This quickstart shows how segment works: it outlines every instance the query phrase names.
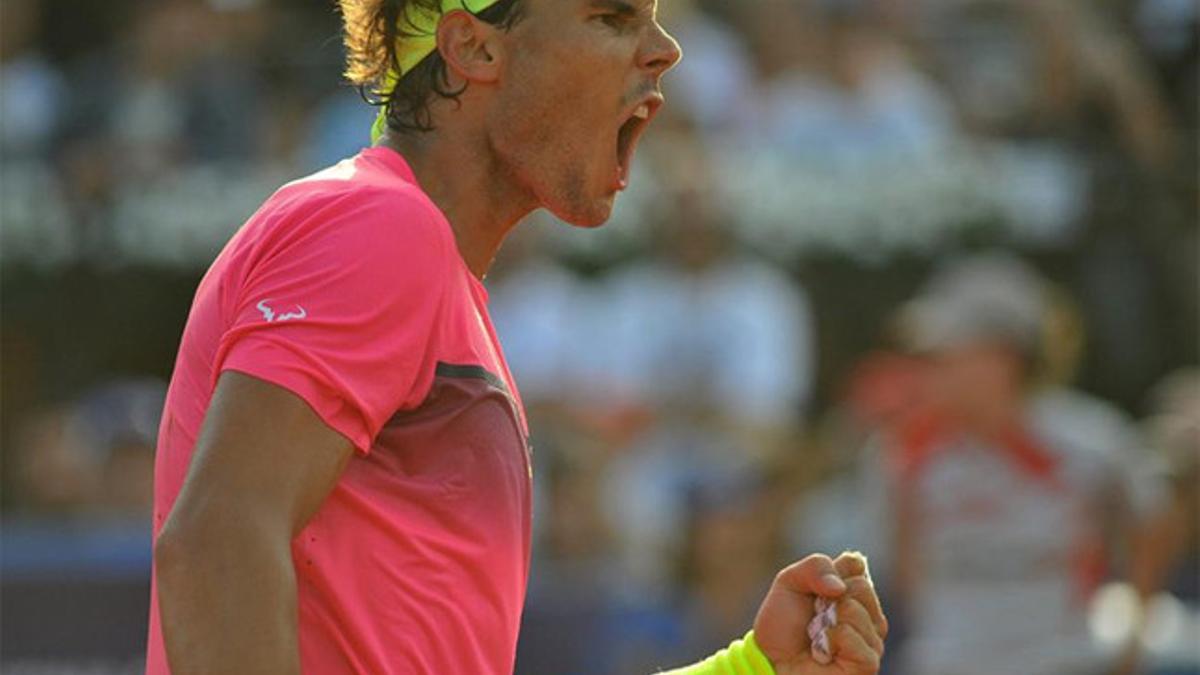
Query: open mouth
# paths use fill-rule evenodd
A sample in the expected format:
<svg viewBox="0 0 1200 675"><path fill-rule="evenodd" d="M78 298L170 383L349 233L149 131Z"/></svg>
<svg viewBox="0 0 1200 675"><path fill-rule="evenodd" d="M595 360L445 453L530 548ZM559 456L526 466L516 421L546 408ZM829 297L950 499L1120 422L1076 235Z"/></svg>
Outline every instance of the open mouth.
<svg viewBox="0 0 1200 675"><path fill-rule="evenodd" d="M657 106L650 103L643 102L636 108L618 130L616 148L617 163L619 174L619 184L622 189L627 186L633 157L640 137L648 125L654 113Z"/></svg>

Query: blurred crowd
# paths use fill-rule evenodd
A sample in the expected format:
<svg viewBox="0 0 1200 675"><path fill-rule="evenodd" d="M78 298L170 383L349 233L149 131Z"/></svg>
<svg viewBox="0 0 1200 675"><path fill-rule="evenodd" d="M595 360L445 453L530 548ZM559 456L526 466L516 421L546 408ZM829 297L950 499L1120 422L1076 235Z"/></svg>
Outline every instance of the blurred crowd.
<svg viewBox="0 0 1200 675"><path fill-rule="evenodd" d="M682 42L685 58L665 82L669 103L640 148L633 186L604 230L576 233L540 213L519 228L488 280L493 316L530 414L536 468L534 564L518 673L638 673L692 660L745 632L775 569L810 551L865 550L895 624L884 672L914 675L1049 675L1199 672L1200 373L1198 365L1197 53L1200 5L1182 0L660 0L661 21ZM1 457L5 522L147 521L158 413L191 289L221 244L278 184L351 155L364 145L374 111L342 81L338 21L333 3L290 0L0 0L0 250L4 287Z"/></svg>

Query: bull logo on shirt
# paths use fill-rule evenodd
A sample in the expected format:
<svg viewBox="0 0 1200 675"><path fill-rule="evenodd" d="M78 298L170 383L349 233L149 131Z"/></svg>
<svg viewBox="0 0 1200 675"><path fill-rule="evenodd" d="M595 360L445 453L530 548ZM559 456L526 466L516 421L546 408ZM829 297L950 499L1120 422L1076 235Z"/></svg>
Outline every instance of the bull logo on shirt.
<svg viewBox="0 0 1200 675"><path fill-rule="evenodd" d="M270 323L287 321L292 320L303 319L307 317L307 312L301 305L295 305L295 311L282 313L278 313L267 304L270 299L264 299L256 305L257 309L262 313L266 321Z"/></svg>

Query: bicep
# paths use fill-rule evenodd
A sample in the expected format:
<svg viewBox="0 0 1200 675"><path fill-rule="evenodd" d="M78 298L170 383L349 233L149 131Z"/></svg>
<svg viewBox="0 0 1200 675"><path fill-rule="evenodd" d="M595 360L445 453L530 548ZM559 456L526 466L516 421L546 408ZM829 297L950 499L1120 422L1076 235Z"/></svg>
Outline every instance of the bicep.
<svg viewBox="0 0 1200 675"><path fill-rule="evenodd" d="M287 389L235 371L226 371L220 376L182 489L168 521L166 529L228 525L235 521L250 520L275 532L286 533L288 540L301 530L331 491L353 451L351 442L327 426L305 401Z"/></svg>

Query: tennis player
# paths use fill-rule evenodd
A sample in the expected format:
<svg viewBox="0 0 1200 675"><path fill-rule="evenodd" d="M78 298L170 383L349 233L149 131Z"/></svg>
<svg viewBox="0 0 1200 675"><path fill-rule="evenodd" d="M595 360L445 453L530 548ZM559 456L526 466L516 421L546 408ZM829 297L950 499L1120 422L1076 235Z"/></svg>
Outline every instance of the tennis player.
<svg viewBox="0 0 1200 675"><path fill-rule="evenodd" d="M637 141L661 105L660 78L680 59L680 48L656 21L656 0L467 0L360 0L342 0L351 80L380 96L376 145L328 169L280 188L235 234L200 283L182 339L160 430L156 460L154 573L147 671L154 674L511 674L530 557L530 461L526 417L488 315L484 276L507 233L529 212L542 207L579 226L597 226L609 217L616 194L626 186ZM871 673L877 670L887 626L861 557L817 555L782 570L764 601L753 630L688 673ZM838 599L838 623L826 632L833 664L818 665L806 634L816 596Z"/></svg>

